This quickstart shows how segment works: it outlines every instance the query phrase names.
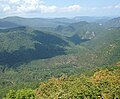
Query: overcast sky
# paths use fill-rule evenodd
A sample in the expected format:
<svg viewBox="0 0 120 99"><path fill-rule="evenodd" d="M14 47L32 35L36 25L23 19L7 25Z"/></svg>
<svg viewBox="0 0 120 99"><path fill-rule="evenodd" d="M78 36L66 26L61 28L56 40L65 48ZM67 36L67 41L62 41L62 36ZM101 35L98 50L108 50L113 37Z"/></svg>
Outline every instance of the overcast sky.
<svg viewBox="0 0 120 99"><path fill-rule="evenodd" d="M120 16L120 0L0 0L0 17L14 16L31 17L66 17L83 16Z"/></svg>

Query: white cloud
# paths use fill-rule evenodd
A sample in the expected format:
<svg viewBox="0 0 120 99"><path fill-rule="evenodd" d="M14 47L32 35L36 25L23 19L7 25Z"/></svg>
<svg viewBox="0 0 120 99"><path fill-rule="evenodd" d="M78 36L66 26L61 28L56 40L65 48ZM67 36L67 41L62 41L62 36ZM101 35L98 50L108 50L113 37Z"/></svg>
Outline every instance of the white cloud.
<svg viewBox="0 0 120 99"><path fill-rule="evenodd" d="M10 3L15 3L20 2L20 0L9 0Z"/></svg>
<svg viewBox="0 0 120 99"><path fill-rule="evenodd" d="M69 11L67 12L75 11L79 11L81 9L80 5L72 5L70 6L61 8L61 9L63 12L66 11L64 12Z"/></svg>
<svg viewBox="0 0 120 99"><path fill-rule="evenodd" d="M120 2L119 4L107 6L102 8L106 9L119 9L120 7Z"/></svg>
<svg viewBox="0 0 120 99"><path fill-rule="evenodd" d="M90 9L93 10L93 11L99 9L97 7L94 7Z"/></svg>
<svg viewBox="0 0 120 99"><path fill-rule="evenodd" d="M60 12L58 13L64 12L68 12L79 11L81 9L80 5L73 5L65 7L58 7L53 5L53 6L40 5L39 7L42 13L49 13Z"/></svg>
<svg viewBox="0 0 120 99"><path fill-rule="evenodd" d="M72 5L65 7L58 7L54 5L50 5L48 6L49 5L45 4L43 0L0 0L0 8L1 8L0 12L5 13L10 13L8 14L17 13L15 14L19 13L23 13L36 12L36 11L40 13L49 13L62 12L66 12L79 11L81 9L80 5Z"/></svg>
<svg viewBox="0 0 120 99"><path fill-rule="evenodd" d="M116 8L120 8L120 3L114 6Z"/></svg>
<svg viewBox="0 0 120 99"><path fill-rule="evenodd" d="M52 13L57 11L57 7L56 6L52 6L40 5L39 8L42 14L43 13Z"/></svg>
<svg viewBox="0 0 120 99"><path fill-rule="evenodd" d="M23 13L31 11L38 9L38 6L44 2L41 0L0 0L0 4L1 10L4 14L4 12L7 13ZM1 8L1 3L3 5ZM9 10L6 9L10 8L9 9Z"/></svg>
<svg viewBox="0 0 120 99"><path fill-rule="evenodd" d="M4 10L2 11L7 12L11 10L10 6L7 6L2 9Z"/></svg>

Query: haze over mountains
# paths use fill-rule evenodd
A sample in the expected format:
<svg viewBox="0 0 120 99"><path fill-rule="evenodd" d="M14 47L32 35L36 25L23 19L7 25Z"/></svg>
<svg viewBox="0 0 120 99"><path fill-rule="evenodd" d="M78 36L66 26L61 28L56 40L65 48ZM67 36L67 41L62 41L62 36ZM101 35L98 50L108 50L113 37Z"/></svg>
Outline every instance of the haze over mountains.
<svg viewBox="0 0 120 99"><path fill-rule="evenodd" d="M71 23L74 23L82 21L91 22L100 22L98 21L103 22L104 22L112 18L113 17L92 17L86 16L78 17L80 16L76 17L69 19L71 18L25 18L14 16L16 17L8 17L1 19L1 22L11 22L11 24L14 23L12 24L17 24L23 26L27 26L36 28L45 27L56 27L58 25L67 25ZM5 27L5 23L2 24L4 25L0 27L4 27L3 26ZM102 21L100 20L104 20Z"/></svg>
<svg viewBox="0 0 120 99"><path fill-rule="evenodd" d="M101 68L105 66L112 66L120 61L120 17L89 17L85 16L79 17L79 16L71 19L67 18L55 18L51 19L43 18L33 18L11 17L7 17L0 20L0 88L2 89L0 92L0 96L3 97L5 92L7 93L9 89L17 89L26 87L35 89L39 82L46 80L52 76L59 77L64 74L67 75L80 74L86 72L88 72L93 69L97 68Z"/></svg>

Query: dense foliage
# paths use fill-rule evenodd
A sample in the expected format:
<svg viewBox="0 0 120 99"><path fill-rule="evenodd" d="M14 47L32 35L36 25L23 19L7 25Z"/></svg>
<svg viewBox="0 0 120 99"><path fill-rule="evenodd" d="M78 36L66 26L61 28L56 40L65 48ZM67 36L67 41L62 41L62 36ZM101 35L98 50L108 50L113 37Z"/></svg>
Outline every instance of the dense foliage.
<svg viewBox="0 0 120 99"><path fill-rule="evenodd" d="M59 78L57 78L53 77L46 82L44 82L40 83L40 87L35 90L36 91L29 89L24 89L15 91L11 91L7 94L5 98L2 99L101 99L99 98L108 99L119 99L120 97L120 69L118 66L117 68L108 70L108 69L101 70L95 73L94 74L94 75L90 77L83 75L79 75L68 76L64 75Z"/></svg>
<svg viewBox="0 0 120 99"><path fill-rule="evenodd" d="M35 94L33 90L29 89L20 89L22 90L13 91L15 90L10 90L6 97L2 99L35 99Z"/></svg>

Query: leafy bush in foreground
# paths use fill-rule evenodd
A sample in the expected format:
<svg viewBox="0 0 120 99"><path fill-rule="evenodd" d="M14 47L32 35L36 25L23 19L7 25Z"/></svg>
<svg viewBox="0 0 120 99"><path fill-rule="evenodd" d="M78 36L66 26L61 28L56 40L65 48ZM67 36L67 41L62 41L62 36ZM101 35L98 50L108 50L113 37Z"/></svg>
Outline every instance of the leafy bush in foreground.
<svg viewBox="0 0 120 99"><path fill-rule="evenodd" d="M118 67L119 68L112 70L114 69L109 70L107 69L101 70L95 73L92 77L88 77L84 75L79 75L81 76L76 75L70 76L63 75L62 77L58 78L53 77L46 82L43 82L41 83L39 88L38 88L34 91L30 89L25 89L16 91L11 91L7 94L6 98L2 98L5 99L103 99L119 99L120 97L120 68Z"/></svg>

